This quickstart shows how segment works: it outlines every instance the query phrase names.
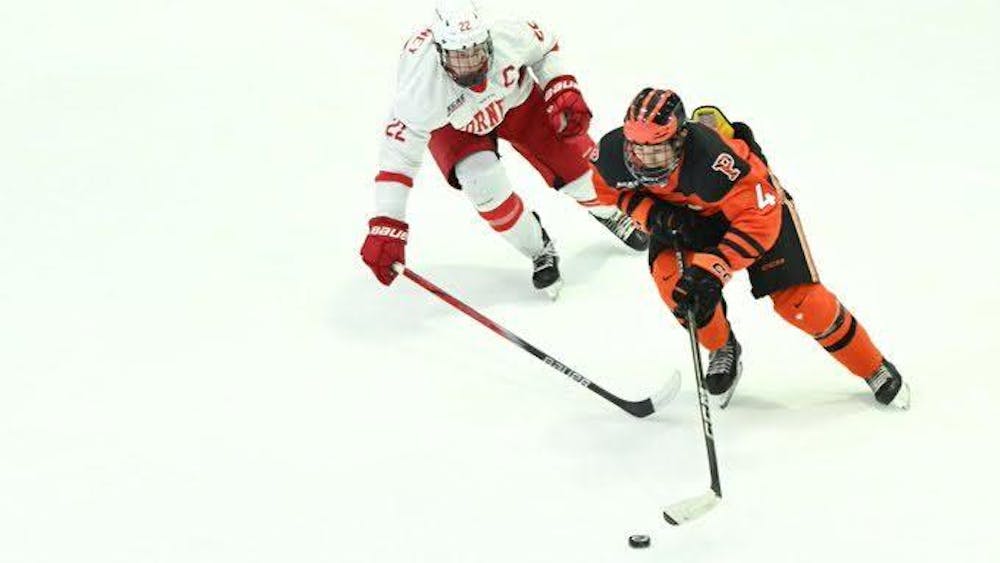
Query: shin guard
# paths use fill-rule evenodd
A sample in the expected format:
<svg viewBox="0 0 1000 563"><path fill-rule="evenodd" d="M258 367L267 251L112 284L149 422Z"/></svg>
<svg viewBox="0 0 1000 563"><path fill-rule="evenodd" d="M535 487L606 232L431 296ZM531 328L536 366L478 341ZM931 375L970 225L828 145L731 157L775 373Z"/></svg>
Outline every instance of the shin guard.
<svg viewBox="0 0 1000 563"><path fill-rule="evenodd" d="M854 374L866 379L877 370L882 361L882 355L872 342L866 331L849 310L844 307L832 293L820 284L804 284L776 292L771 296L777 313L788 322L811 336L832 356Z"/></svg>

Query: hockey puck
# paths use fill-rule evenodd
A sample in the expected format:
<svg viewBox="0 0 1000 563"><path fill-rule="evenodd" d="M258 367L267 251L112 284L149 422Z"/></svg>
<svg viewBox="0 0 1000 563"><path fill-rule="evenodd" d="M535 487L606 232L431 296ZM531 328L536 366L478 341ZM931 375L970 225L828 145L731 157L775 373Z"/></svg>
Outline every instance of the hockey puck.
<svg viewBox="0 0 1000 563"><path fill-rule="evenodd" d="M650 546L650 537L647 535L639 534L636 534L629 536L628 541L630 547L639 549L646 548Z"/></svg>

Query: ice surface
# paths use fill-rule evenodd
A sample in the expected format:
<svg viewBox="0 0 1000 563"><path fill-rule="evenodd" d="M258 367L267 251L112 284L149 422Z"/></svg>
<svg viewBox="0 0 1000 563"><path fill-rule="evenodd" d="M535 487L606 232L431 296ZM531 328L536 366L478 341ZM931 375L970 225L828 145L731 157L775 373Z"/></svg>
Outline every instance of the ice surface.
<svg viewBox="0 0 1000 563"><path fill-rule="evenodd" d="M876 408L867 388L750 295L743 275L726 288L733 323L744 347L744 377L729 409L713 412L724 499L709 515L681 528L666 526L661 507L704 490L708 480L685 336L659 301L644 264L565 198L552 193L514 152L502 146L507 171L525 201L538 210L561 253L566 286L555 303L531 290L529 265L488 229L461 195L447 187L428 156L410 199L409 265L552 355L619 395L638 399L654 392L674 368L683 370L684 388L663 414L637 422L411 284L378 285L357 257L369 213L379 134L392 96L396 56L407 35L429 19L431 1L40 1L4 3L0 23L0 563L301 563L881 562L997 561L996 369L998 164L995 152L1000 7L993 1L691 2L505 2L490 13L536 19L560 35L562 50L595 113L596 134L615 126L632 94L648 84L674 87L690 106L711 102L752 125L783 183L795 196L823 279L851 308L913 387L913 408L904 414ZM629 550L625 538L638 530L653 536L650 550Z"/></svg>

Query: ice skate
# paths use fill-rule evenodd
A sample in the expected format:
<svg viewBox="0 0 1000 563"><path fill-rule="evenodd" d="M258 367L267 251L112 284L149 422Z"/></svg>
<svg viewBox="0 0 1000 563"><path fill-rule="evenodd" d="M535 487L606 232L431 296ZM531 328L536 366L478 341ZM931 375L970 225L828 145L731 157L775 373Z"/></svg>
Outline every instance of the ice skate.
<svg viewBox="0 0 1000 563"><path fill-rule="evenodd" d="M910 405L910 393L908 385L903 381L901 376L892 363L883 359L882 363L874 374L866 380L876 399L881 404L895 407L904 410L908 409Z"/></svg>
<svg viewBox="0 0 1000 563"><path fill-rule="evenodd" d="M647 249L649 245L649 236L637 227L634 221L626 214L618 210L614 210L612 214L607 218L603 218L595 214L591 213L594 218L603 225L625 244L631 248L638 251L642 251Z"/></svg>
<svg viewBox="0 0 1000 563"><path fill-rule="evenodd" d="M729 338L722 347L710 353L708 366L705 377L707 390L715 399L719 408L725 408L730 401L742 372L741 347L731 329Z"/></svg>
<svg viewBox="0 0 1000 563"><path fill-rule="evenodd" d="M543 291L554 301L557 297L562 285L562 281L558 266L559 259L554 246L543 227L542 231L543 245L542 251L533 258L533 272L532 281L535 288Z"/></svg>

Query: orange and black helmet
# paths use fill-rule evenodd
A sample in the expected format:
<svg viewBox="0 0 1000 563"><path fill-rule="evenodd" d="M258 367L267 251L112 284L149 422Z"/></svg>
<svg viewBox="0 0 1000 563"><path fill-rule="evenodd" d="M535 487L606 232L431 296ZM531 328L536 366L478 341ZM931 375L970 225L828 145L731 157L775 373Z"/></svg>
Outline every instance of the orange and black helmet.
<svg viewBox="0 0 1000 563"><path fill-rule="evenodd" d="M671 90L645 88L635 96L626 113L623 128L625 139L625 162L631 173L643 184L662 184L679 163L683 135L681 135L687 120L683 104L679 96ZM661 166L647 166L636 156L635 145L658 145L667 143L672 150L672 158Z"/></svg>

